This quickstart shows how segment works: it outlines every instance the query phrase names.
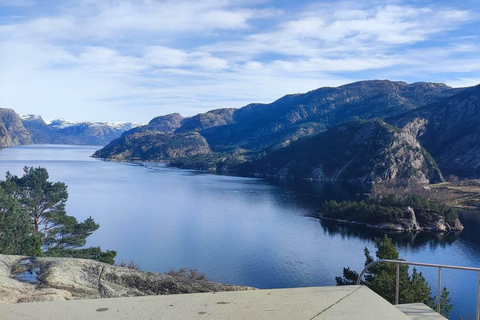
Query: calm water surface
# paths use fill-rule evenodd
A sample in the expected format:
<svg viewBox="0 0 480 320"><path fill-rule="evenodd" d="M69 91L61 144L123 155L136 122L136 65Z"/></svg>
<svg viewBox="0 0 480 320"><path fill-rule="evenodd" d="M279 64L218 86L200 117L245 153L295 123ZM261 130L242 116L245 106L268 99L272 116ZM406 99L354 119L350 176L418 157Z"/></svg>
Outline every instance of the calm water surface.
<svg viewBox="0 0 480 320"><path fill-rule="evenodd" d="M25 146L0 149L0 173L8 171L20 175L24 166L41 166L47 168L53 181L62 181L68 184L69 198L66 208L69 214L83 220L92 216L101 226L88 240L88 245L117 250L117 260L136 261L143 270L165 272L172 268L191 267L205 273L213 281L267 288L335 285L334 279L346 265L360 271L364 263L363 249L366 245L373 253L373 238L382 234L361 228L345 227L322 223L312 217L318 210L319 204L326 199L342 199L356 197L355 187L329 184L299 183L293 185L250 178L215 175L166 167L161 164L134 164L105 162L88 157L99 147L89 146L47 146ZM403 258L414 261L480 267L480 215L465 212L461 217L466 229L460 235L435 238L423 234L394 236L395 241ZM466 319L475 314L475 273L444 270L442 274L445 284L450 291L454 306L452 320L461 315ZM421 269L432 285L436 285L436 270Z"/></svg>

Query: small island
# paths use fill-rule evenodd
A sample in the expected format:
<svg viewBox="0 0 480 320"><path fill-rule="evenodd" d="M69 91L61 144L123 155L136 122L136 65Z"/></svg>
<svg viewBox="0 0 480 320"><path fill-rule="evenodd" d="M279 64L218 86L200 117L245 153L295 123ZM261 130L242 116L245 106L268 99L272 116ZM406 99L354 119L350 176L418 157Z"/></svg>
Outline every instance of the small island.
<svg viewBox="0 0 480 320"><path fill-rule="evenodd" d="M400 195L388 194L360 201L345 201L339 202L333 201L327 201L322 205L320 219L338 223L360 225L381 230L401 232L421 231L430 232L455 232L462 231L464 228L458 217L458 213L455 209L428 199L428 198L416 195Z"/></svg>

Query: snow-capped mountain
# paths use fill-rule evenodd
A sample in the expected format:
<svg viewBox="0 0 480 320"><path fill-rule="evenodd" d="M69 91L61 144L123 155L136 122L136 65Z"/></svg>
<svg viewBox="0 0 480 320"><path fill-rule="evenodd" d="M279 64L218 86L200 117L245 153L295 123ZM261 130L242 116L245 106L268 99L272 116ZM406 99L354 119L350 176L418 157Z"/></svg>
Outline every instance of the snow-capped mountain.
<svg viewBox="0 0 480 320"><path fill-rule="evenodd" d="M140 125L139 123L127 122L76 122L65 119L57 119L50 121L44 121L42 117L38 115L22 115L21 117L23 124L32 135L33 144L44 144L48 143L59 144L106 145L112 140L118 138L124 132Z"/></svg>

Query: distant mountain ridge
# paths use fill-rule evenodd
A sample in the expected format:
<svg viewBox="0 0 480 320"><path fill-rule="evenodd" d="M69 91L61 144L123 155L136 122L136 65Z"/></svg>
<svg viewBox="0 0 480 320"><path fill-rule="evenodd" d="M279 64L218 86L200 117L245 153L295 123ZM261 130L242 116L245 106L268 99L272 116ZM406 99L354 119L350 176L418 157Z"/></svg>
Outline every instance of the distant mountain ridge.
<svg viewBox="0 0 480 320"><path fill-rule="evenodd" d="M40 115L29 115L19 116L15 111L10 109L0 108L0 147L6 147L18 145L35 144L67 144L90 145L105 145L112 140L120 137L122 133L140 124L134 123L82 122L75 122L63 119L59 119L46 123Z"/></svg>
<svg viewBox="0 0 480 320"><path fill-rule="evenodd" d="M85 145L105 145L114 139L120 137L123 133L141 124L131 122L125 123L119 122L115 123L105 122L75 122L64 119L57 119L47 123L43 120L41 116L35 115L24 115L22 118L23 125L32 133L32 139L34 144L62 144Z"/></svg>

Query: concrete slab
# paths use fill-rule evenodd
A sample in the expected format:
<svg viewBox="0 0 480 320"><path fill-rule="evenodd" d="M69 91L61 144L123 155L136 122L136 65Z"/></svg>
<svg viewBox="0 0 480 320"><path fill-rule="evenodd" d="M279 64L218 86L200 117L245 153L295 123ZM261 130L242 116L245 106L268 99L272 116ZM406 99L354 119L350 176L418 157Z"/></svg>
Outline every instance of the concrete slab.
<svg viewBox="0 0 480 320"><path fill-rule="evenodd" d="M322 312L313 319L318 320L341 320L360 319L383 320L387 319L391 320L402 319L409 319L406 315L394 307L393 305L365 286L359 287L343 299L340 300Z"/></svg>
<svg viewBox="0 0 480 320"><path fill-rule="evenodd" d="M417 320L443 320L447 319L429 307L422 303L414 303L410 304L403 304L395 306L401 311L412 319Z"/></svg>
<svg viewBox="0 0 480 320"><path fill-rule="evenodd" d="M327 319L333 320L337 319L402 320L409 320L407 316L369 289L361 286L342 286L338 287L321 287L227 292L156 296L51 302L0 305L0 319L5 320L13 319L18 320L27 319L52 320L99 319L103 320L124 319L171 319L175 320L194 319L294 319L298 320Z"/></svg>

